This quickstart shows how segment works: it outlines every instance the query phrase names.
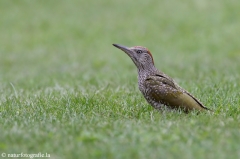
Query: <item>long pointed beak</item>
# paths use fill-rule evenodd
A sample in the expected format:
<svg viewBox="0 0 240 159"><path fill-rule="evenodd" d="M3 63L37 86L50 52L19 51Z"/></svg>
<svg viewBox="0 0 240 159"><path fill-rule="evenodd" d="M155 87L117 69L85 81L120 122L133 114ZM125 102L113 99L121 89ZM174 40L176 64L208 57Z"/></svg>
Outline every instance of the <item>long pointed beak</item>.
<svg viewBox="0 0 240 159"><path fill-rule="evenodd" d="M112 45L120 49L126 53L129 54L131 51L128 47L117 44L114 44Z"/></svg>
<svg viewBox="0 0 240 159"><path fill-rule="evenodd" d="M136 58L135 56L134 58L134 51L127 47L117 44L114 44L112 45L120 49L126 53L132 60L136 66L138 66L137 62L138 64L137 60L138 61Z"/></svg>

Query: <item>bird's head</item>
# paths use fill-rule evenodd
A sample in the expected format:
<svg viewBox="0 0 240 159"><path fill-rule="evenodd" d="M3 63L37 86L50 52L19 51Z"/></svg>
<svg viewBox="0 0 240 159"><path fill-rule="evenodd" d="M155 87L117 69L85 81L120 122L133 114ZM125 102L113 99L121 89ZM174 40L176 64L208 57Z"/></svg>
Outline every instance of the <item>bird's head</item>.
<svg viewBox="0 0 240 159"><path fill-rule="evenodd" d="M148 49L144 47L140 46L136 46L132 47L129 48L118 44L114 44L112 45L120 49L126 53L132 60L139 70L144 69L148 69L154 67L154 63L152 55Z"/></svg>

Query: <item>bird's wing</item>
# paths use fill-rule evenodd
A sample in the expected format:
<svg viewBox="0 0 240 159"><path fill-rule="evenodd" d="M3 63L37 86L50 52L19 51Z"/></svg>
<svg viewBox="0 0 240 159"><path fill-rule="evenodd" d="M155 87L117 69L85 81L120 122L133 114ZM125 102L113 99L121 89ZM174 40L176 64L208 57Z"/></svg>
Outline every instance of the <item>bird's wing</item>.
<svg viewBox="0 0 240 159"><path fill-rule="evenodd" d="M190 110L194 109L199 110L208 109L200 103L197 99L190 94L184 90L180 89L178 85L177 87L173 80L167 78L167 77L160 75L155 75L153 76L149 76L145 81L145 88L148 88L147 95L148 96L154 101L168 106L172 108L182 108L187 112Z"/></svg>

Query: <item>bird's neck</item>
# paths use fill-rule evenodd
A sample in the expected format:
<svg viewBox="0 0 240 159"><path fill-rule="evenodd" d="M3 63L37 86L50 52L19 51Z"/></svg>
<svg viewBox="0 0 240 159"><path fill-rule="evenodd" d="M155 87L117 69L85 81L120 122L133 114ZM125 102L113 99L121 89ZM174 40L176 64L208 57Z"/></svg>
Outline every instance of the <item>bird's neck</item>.
<svg viewBox="0 0 240 159"><path fill-rule="evenodd" d="M159 71L154 67L156 66L152 65L147 67L142 67L138 68L138 76L139 80L145 80L147 78L149 77L147 76L154 75Z"/></svg>
<svg viewBox="0 0 240 159"><path fill-rule="evenodd" d="M144 83L147 78L149 78L149 76L154 75L156 74L158 70L156 69L154 65L150 68L146 69L139 69L138 67L138 86L141 92L144 93L145 89L144 88Z"/></svg>

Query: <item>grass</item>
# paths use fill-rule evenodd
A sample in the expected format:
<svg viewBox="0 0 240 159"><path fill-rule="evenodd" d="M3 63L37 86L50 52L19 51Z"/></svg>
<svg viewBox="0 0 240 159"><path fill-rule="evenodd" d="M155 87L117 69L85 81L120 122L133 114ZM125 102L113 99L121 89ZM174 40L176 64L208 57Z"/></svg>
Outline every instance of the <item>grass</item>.
<svg viewBox="0 0 240 159"><path fill-rule="evenodd" d="M12 154L23 153L27 154L46 153L50 154L52 158L117 158L185 158L206 158L231 159L240 158L239 146L240 138L240 97L239 66L240 56L239 35L240 29L239 14L240 2L234 0L226 1L220 0L184 1L164 0L156 2L144 1L133 2L124 0L115 2L107 0L101 1L15 1L9 0L0 2L1 17L0 22L0 123L0 153ZM118 43L128 46L141 45L149 48L154 56L156 67L171 76L183 87L200 99L208 107L216 111L214 115L205 113L197 115L193 112L187 115L181 112L159 112L155 110L144 100L137 87L137 72L133 63L125 54L113 47L111 43Z"/></svg>

